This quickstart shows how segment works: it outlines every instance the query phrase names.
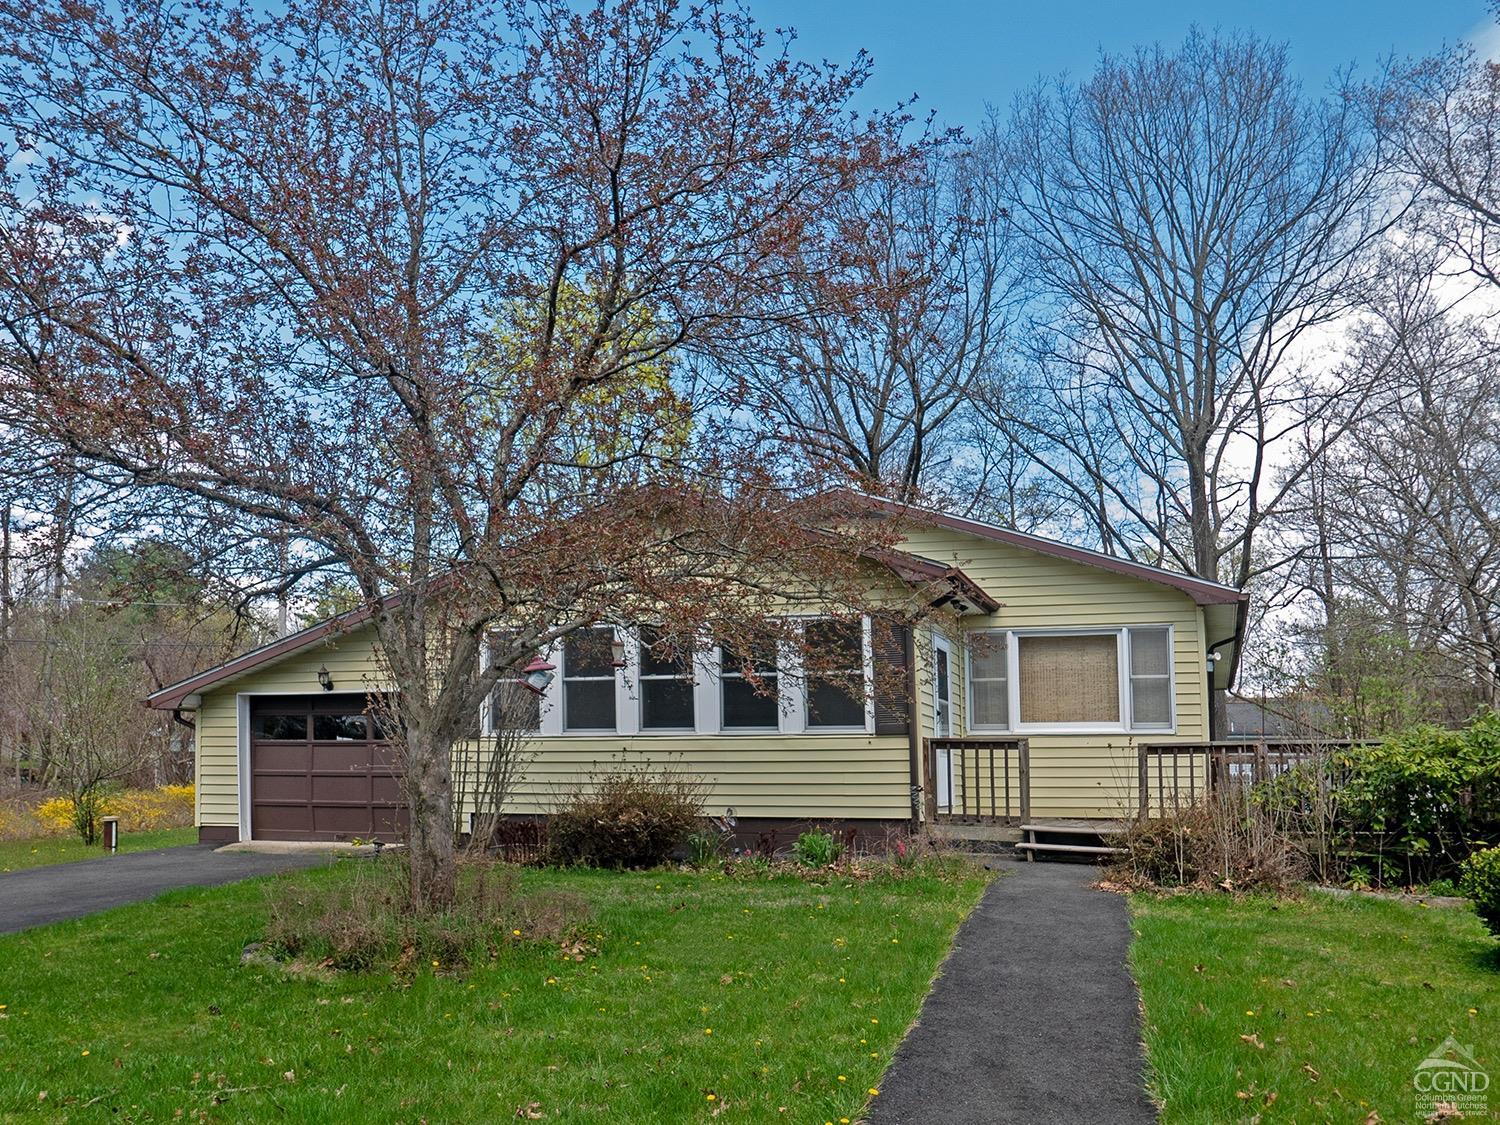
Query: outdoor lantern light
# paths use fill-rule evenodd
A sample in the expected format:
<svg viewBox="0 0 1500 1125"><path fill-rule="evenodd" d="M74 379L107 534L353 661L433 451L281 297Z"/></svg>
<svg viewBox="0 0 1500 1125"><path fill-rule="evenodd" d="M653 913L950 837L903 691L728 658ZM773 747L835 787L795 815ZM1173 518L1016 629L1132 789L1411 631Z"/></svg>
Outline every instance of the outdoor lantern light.
<svg viewBox="0 0 1500 1125"><path fill-rule="evenodd" d="M626 651L623 637L617 629L612 636L611 647L612 663L615 668L626 668Z"/></svg>
<svg viewBox="0 0 1500 1125"><path fill-rule="evenodd" d="M317 674L317 679L323 690L332 692L334 685L332 678L325 665L319 667Z"/></svg>
<svg viewBox="0 0 1500 1125"><path fill-rule="evenodd" d="M529 689L539 695L543 694L555 677L555 666L538 656L532 659L522 670L522 682Z"/></svg>

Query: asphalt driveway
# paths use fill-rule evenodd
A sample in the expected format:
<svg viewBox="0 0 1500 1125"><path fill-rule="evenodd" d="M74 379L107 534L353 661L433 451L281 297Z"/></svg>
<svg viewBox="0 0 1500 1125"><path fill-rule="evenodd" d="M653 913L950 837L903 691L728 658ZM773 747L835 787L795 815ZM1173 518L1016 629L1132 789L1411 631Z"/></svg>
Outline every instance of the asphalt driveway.
<svg viewBox="0 0 1500 1125"><path fill-rule="evenodd" d="M899 1049L867 1121L872 1125L1038 1125L1065 1122L1075 1125L1146 1125L1157 1117L1146 1095L1137 990L1124 962L1130 934L1124 899L1091 888L1098 874L1092 866L1058 863L999 862L1005 875L990 886L978 908L965 923L914 1028Z"/></svg>
<svg viewBox="0 0 1500 1125"><path fill-rule="evenodd" d="M251 877L304 868L330 862L329 854L274 854L216 853L212 844L168 848L34 868L0 874L0 933L13 932L39 925L79 917L110 908L150 899L164 892L183 887L220 885Z"/></svg>

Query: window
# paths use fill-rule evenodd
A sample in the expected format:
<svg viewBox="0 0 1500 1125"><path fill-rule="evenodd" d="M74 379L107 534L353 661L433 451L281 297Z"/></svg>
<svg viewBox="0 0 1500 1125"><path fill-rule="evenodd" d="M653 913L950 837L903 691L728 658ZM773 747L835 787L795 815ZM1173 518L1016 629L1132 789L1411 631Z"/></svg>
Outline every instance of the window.
<svg viewBox="0 0 1500 1125"><path fill-rule="evenodd" d="M1168 729L1172 726L1172 703L1170 630L1162 627L1128 629L1130 698L1131 704L1131 725L1135 728Z"/></svg>
<svg viewBox="0 0 1500 1125"><path fill-rule="evenodd" d="M970 634L969 642L970 727L1007 729L1009 725L1009 655L1006 633L998 631Z"/></svg>
<svg viewBox="0 0 1500 1125"><path fill-rule="evenodd" d="M1104 634L1022 635L1016 636L1019 711L1017 722L1027 725L1117 725L1122 723L1119 676L1119 637L1117 631Z"/></svg>
<svg viewBox="0 0 1500 1125"><path fill-rule="evenodd" d="M807 728L852 727L864 728L866 723L865 690L865 667L862 621L856 620L824 620L808 622L804 636L808 665L812 669L806 677Z"/></svg>
<svg viewBox="0 0 1500 1125"><path fill-rule="evenodd" d="M494 734L510 731L531 732L539 729L541 697L523 682L521 672L532 657L524 656L503 672L490 692L487 732ZM492 638L489 657L492 666L501 647L509 648L511 641L505 634Z"/></svg>
<svg viewBox="0 0 1500 1125"><path fill-rule="evenodd" d="M367 720L364 714L330 715L317 714L313 718L313 740L318 741L366 741L368 734Z"/></svg>
<svg viewBox="0 0 1500 1125"><path fill-rule="evenodd" d="M691 653L675 646L656 628L643 627L640 632L640 666L641 730L693 730L695 721Z"/></svg>
<svg viewBox="0 0 1500 1125"><path fill-rule="evenodd" d="M303 714L292 715L258 714L255 719L252 728L252 734L255 739L290 741L307 741L307 716Z"/></svg>
<svg viewBox="0 0 1500 1125"><path fill-rule="evenodd" d="M776 730L779 722L779 674L774 646L767 646L748 658L724 646L720 651L721 728L725 730ZM753 671L758 685L744 674L747 667Z"/></svg>
<svg viewBox="0 0 1500 1125"><path fill-rule="evenodd" d="M566 637L563 644L563 706L565 730L614 730L616 725L616 673L612 654L613 629L609 627L592 627L575 631Z"/></svg>

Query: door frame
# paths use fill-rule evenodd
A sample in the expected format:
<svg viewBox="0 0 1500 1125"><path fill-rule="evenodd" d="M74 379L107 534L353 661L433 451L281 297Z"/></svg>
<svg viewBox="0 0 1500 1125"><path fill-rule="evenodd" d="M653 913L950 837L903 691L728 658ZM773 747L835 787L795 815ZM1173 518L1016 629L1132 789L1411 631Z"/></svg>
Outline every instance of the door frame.
<svg viewBox="0 0 1500 1125"><path fill-rule="evenodd" d="M933 657L932 687L931 691L933 706L933 739L945 739L955 737L954 708L954 647L945 635L933 630L931 634ZM933 763L935 808L940 812L951 808L952 786L952 763L950 750L937 749ZM943 729L940 729L939 718L940 711L938 661L938 652L943 653L945 692L942 701Z"/></svg>

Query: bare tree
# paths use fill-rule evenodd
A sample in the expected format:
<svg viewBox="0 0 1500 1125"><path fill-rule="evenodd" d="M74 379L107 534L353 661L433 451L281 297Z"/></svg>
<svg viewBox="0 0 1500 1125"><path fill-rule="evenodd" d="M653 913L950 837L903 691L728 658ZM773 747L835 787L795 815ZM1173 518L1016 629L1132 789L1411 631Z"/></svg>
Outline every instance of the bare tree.
<svg viewBox="0 0 1500 1125"><path fill-rule="evenodd" d="M1273 453L1302 421L1361 391L1297 376L1296 350L1315 330L1340 320L1357 296L1367 242L1380 228L1374 207L1380 162L1352 98L1308 99L1290 73L1284 48L1248 37L1192 33L1176 52L1146 47L1127 57L1104 56L1087 82L1044 85L1019 99L1008 123L993 123L988 139L1001 196L1027 249L1026 271L1035 284L1029 362L1010 372L989 405L995 422L1071 495L1079 518L1106 550L1174 567L1198 576L1245 585L1256 573L1255 537L1295 478L1272 483Z"/></svg>
<svg viewBox="0 0 1500 1125"><path fill-rule="evenodd" d="M1314 605L1310 627L1318 647L1315 666L1331 700L1363 734L1423 718L1456 721L1497 700L1496 664L1500 659L1500 343L1485 318L1453 311L1443 297L1442 263L1449 260L1450 248L1421 246L1387 257L1372 316L1353 343L1351 379L1379 378L1379 396L1300 478L1285 516L1286 534L1304 547L1295 575ZM1324 444L1321 432L1307 439L1308 446Z"/></svg>
<svg viewBox="0 0 1500 1125"><path fill-rule="evenodd" d="M977 431L962 424L972 412L973 388L991 375L1003 340L1011 280L1007 267L1007 219L968 148L951 136L926 142L905 160L879 161L821 214L825 238L799 247L793 274L809 279L804 298L809 314L779 324L748 353L756 400L816 457L863 488L907 501L923 492L972 497L974 482L987 466L982 452L963 440ZM833 255L833 268L816 267L804 259L810 254Z"/></svg>
<svg viewBox="0 0 1500 1125"><path fill-rule="evenodd" d="M796 308L802 280L786 274L786 247L820 236L815 222L875 160L900 156L883 117L861 125L845 110L868 68L803 65L737 8L648 0L416 3L210 1L184 9L156 0L103 3L0 1L0 129L38 157L26 179L9 184L0 214L0 284L8 338L0 394L11 423L69 452L92 485L113 490L122 528L138 527L143 511L182 543L260 542L265 590L334 573L357 586L399 695L417 910L443 906L453 894L452 754L503 670L571 631L598 621L664 618L685 637L764 618L773 600L765 576L797 572L831 601L855 596L856 546L814 529L842 525L834 499L797 500L811 483L765 434L718 422L724 409L642 375L673 354L720 355ZM478 653L497 623L512 641L487 668ZM606 456L573 440L580 428L612 434ZM663 451L656 436L687 416L692 432Z"/></svg>

